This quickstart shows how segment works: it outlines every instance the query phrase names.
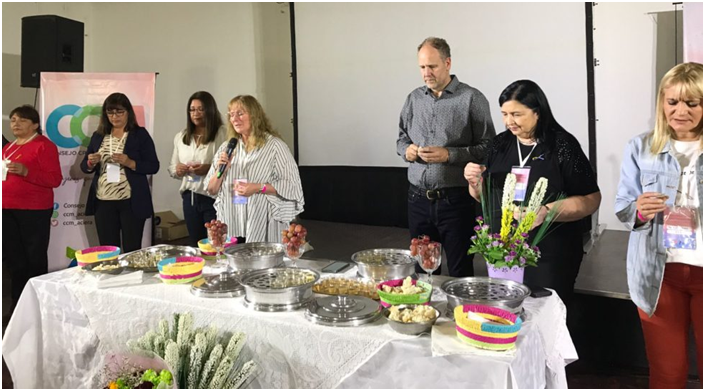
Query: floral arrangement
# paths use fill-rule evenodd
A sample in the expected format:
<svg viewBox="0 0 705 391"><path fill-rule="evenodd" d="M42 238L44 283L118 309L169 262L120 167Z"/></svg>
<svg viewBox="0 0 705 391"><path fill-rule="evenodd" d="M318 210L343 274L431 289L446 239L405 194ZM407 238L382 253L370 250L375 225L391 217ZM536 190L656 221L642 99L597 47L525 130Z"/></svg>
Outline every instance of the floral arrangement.
<svg viewBox="0 0 705 391"><path fill-rule="evenodd" d="M162 359L153 354L147 353L140 354L118 353L109 353L104 359L104 365L99 373L98 379L98 383L93 385L94 388L119 389L162 389L175 388L172 374L167 365Z"/></svg>
<svg viewBox="0 0 705 391"><path fill-rule="evenodd" d="M235 333L231 335L222 334L216 326L194 329L193 324L193 318L190 313L180 314L173 314L173 325L170 329L168 320L164 319L160 321L156 330L151 330L138 339L128 341L128 347L134 352L152 352L163 359L172 370L175 379L179 388L197 389L229 389L245 387L258 369L257 365L253 360L245 361L241 353L246 341L245 334L241 333Z"/></svg>
<svg viewBox="0 0 705 391"><path fill-rule="evenodd" d="M541 255L538 244L549 232L548 230L559 214L560 203L564 196L559 196L557 205L549 210L532 241L528 244L529 232L532 228L545 199L548 180L542 177L536 182L527 206L516 206L514 202L517 180L515 174L509 173L506 178L503 190L501 209L501 220L498 234L492 232L490 213L494 210L483 190L481 194L481 200L483 215L476 218L478 225L474 226L475 234L471 238L472 244L467 254L480 253L487 263L497 268L517 266L521 268L528 266L537 266L537 262ZM519 220L514 222L515 210L519 208ZM489 195L490 190L489 181L486 190Z"/></svg>

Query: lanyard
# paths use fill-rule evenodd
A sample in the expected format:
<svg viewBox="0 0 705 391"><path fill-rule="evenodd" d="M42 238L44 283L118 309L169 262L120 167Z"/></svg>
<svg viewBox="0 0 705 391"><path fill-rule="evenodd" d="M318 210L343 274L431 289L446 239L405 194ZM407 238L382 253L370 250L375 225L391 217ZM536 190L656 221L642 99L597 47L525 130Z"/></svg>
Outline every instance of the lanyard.
<svg viewBox="0 0 705 391"><path fill-rule="evenodd" d="M126 131L120 139L119 139L111 134L109 136L109 147L108 145L110 155L117 153L117 149L118 151L122 145L124 150L124 143L126 139L127 133ZM117 147L113 149L113 139L119 140L117 142Z"/></svg>
<svg viewBox="0 0 705 391"><path fill-rule="evenodd" d="M518 141L518 137L517 140L516 138L519 161L519 166L523 168L527 162L532 153L538 144L538 142L536 142L533 146L533 147L529 153L526 157L525 159L522 155L519 139Z"/></svg>
<svg viewBox="0 0 705 391"><path fill-rule="evenodd" d="M4 160L8 160L18 151L25 145L34 139L38 134L39 133L36 133L24 143L18 146L13 152L8 155L4 156ZM15 140L7 147L6 152L9 151L12 146L16 145L17 140Z"/></svg>

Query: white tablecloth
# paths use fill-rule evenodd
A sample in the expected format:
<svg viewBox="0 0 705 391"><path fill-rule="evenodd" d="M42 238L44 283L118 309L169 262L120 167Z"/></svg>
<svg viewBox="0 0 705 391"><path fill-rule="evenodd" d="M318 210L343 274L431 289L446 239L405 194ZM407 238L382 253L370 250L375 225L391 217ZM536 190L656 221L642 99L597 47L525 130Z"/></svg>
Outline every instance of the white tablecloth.
<svg viewBox="0 0 705 391"><path fill-rule="evenodd" d="M85 388L90 386L103 356L108 352L125 350L126 340L140 336L157 325L158 321L176 312L193 312L196 326L216 325L225 330L247 333L247 351L254 356L262 371L252 386L267 388L328 388L467 387L522 388L566 387L564 365L578 358L565 326L565 310L556 295L542 299L527 299L524 304L529 320L520 332L517 351L511 356L468 353L446 355L442 352L433 352L431 336L411 337L393 332L383 318L371 324L354 328L336 328L310 324L303 315L303 310L285 313L264 313L245 308L242 299L205 299L190 295L188 286L165 285L146 274L144 284L99 289L95 282L79 270L66 270L31 279L25 289L3 337L3 356L17 388ZM443 297L434 293L434 302ZM443 278L434 278L440 284Z"/></svg>

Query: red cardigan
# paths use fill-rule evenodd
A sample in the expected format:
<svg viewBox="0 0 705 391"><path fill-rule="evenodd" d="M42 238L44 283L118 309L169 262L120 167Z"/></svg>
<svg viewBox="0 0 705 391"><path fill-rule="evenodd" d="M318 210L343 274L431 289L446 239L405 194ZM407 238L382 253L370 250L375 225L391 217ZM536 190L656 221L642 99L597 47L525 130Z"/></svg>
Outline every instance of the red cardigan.
<svg viewBox="0 0 705 391"><path fill-rule="evenodd" d="M52 209L54 201L53 189L59 186L62 181L62 175L57 146L43 135L38 135L28 143L21 146L13 145L9 143L2 148L2 155L3 159L11 153L10 161L22 163L27 167L28 173L26 177L15 174L8 173L6 180L2 184L2 209L18 209L31 210Z"/></svg>

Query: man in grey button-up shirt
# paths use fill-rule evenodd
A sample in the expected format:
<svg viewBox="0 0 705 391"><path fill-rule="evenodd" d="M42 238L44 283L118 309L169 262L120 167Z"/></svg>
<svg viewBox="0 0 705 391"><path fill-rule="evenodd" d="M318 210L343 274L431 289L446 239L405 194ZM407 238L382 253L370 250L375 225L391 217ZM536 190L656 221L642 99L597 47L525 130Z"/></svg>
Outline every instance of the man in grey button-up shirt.
<svg viewBox="0 0 705 391"><path fill-rule="evenodd" d="M469 162L483 163L490 140L495 134L487 99L480 91L460 82L456 76L450 74L451 64L450 49L445 40L438 38L426 38L418 48L418 62L426 86L417 88L408 95L400 116L397 152L409 164L408 177L410 183L409 198L409 221L411 238L428 234L432 240L441 242L446 252L450 276L473 276L472 257L466 254L473 232L475 207L474 200L469 195L466 181L463 175L464 166Z"/></svg>

